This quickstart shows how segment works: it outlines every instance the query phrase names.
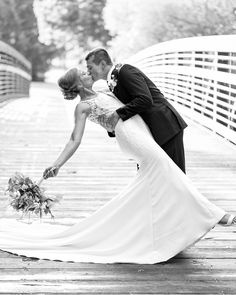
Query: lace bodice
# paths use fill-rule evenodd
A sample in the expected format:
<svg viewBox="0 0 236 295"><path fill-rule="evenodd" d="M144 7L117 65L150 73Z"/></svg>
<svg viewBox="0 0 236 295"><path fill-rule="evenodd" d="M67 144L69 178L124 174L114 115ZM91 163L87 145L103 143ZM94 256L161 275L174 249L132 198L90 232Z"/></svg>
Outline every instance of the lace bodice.
<svg viewBox="0 0 236 295"><path fill-rule="evenodd" d="M123 106L123 103L118 100L112 93L107 92L105 93L98 93L97 97L84 101L81 102L89 104L91 111L88 117L89 120L95 123L99 124L103 127L108 131L113 131L114 129L112 122L111 117L115 110Z"/></svg>

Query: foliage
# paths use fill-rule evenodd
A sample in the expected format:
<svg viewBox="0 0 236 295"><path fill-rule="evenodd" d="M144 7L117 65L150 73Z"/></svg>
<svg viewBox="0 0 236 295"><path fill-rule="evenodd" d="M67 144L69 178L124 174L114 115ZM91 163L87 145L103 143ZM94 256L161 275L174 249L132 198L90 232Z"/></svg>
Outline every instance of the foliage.
<svg viewBox="0 0 236 295"><path fill-rule="evenodd" d="M230 34L235 34L236 30L236 17L234 13L234 7L231 1L225 0L205 0L200 2L196 0L191 0L188 4L180 5L179 4L169 5L166 6L164 11L167 21L165 25L163 26L162 37L163 40L195 36L219 35Z"/></svg>
<svg viewBox="0 0 236 295"><path fill-rule="evenodd" d="M105 24L107 28L114 37L110 43L112 53L117 56L119 60L130 56L142 49L157 43L178 38L197 36L227 34L235 34L236 26L236 16L235 14L236 2L234 6L232 0L180 0L176 1L166 0L118 0L120 1L107 0L107 4L104 13Z"/></svg>
<svg viewBox="0 0 236 295"><path fill-rule="evenodd" d="M17 172L8 180L8 187L6 192L8 193L10 200L10 205L15 211L20 211L24 214L33 213L40 216L41 219L43 212L45 215L50 214L52 218L54 217L52 214L51 209L54 204L60 201L61 197L51 196L46 196L43 189L41 188L28 177L25 177L22 173Z"/></svg>
<svg viewBox="0 0 236 295"><path fill-rule="evenodd" d="M104 28L103 9L106 3L106 0L51 0L50 2L46 0L37 0L37 5L40 9L43 16L43 21L47 28L48 31L45 37L45 42L51 43L51 42L56 44L58 48L63 48L64 52L67 54L72 51L76 51L82 55L80 50L84 51L96 46L106 46L108 41L111 38L108 31Z"/></svg>
<svg viewBox="0 0 236 295"><path fill-rule="evenodd" d="M38 31L37 20L34 13L33 8L33 0L5 0L0 2L0 25L1 29L0 34L0 40L5 42L12 46L26 57L32 64L32 74L33 80L37 80L42 79L42 74L49 68L50 62L52 58L55 54L55 45L47 46L39 42L38 37L39 36Z"/></svg>

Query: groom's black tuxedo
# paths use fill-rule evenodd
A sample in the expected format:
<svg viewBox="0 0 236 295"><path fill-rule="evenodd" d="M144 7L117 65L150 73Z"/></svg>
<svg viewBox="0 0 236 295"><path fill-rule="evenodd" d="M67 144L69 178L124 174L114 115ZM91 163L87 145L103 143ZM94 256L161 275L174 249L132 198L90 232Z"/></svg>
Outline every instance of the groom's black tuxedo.
<svg viewBox="0 0 236 295"><path fill-rule="evenodd" d="M182 170L185 171L183 140L183 130L187 125L183 119L172 105L166 100L164 96L151 80L141 71L137 68L128 64L124 64L119 70L119 71L115 68L111 74L113 78L115 76L116 85L113 90L113 92L119 100L123 102L125 106L118 109L116 111L123 121L124 121L137 114L141 116L148 126L155 140L167 153Z"/></svg>

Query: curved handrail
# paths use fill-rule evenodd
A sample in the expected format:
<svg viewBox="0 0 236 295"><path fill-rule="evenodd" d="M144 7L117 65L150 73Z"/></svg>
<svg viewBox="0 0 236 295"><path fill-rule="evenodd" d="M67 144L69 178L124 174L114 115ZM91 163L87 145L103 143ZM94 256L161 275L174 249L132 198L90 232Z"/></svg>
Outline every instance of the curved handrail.
<svg viewBox="0 0 236 295"><path fill-rule="evenodd" d="M12 47L5 43L0 40L0 102L2 102L12 98L16 98L25 96L29 96L29 89L31 78L31 64L25 57Z"/></svg>
<svg viewBox="0 0 236 295"><path fill-rule="evenodd" d="M152 46L141 51L129 59L128 62L138 67L142 70L155 82L157 86L165 95L182 113L230 141L236 144L236 50L233 44L236 44L236 35L219 35L217 36L208 36L194 37L175 40L165 42Z"/></svg>

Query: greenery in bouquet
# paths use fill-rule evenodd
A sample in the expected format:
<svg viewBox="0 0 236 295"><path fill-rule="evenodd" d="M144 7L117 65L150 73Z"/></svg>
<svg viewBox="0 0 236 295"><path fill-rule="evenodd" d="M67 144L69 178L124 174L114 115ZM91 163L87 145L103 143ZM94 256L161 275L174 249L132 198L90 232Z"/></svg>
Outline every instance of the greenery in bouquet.
<svg viewBox="0 0 236 295"><path fill-rule="evenodd" d="M22 212L22 215L32 213L39 216L41 219L43 214L50 214L53 219L54 217L52 213L51 209L55 204L59 202L61 197L52 195L48 196L45 194L45 190L38 185L29 178L18 172L17 172L8 180L8 186L6 192L9 197L10 205L14 210Z"/></svg>

